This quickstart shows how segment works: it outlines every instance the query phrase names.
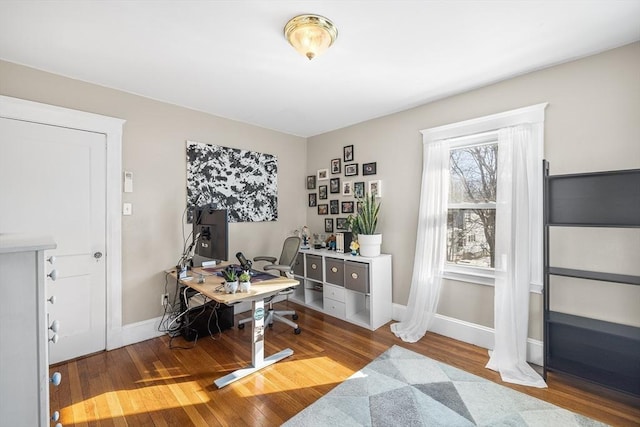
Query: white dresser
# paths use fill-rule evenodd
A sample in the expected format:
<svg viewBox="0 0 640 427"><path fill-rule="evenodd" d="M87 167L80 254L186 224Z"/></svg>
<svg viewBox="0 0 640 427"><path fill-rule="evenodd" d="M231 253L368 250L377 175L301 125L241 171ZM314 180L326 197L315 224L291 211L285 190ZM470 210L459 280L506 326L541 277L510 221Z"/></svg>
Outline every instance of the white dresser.
<svg viewBox="0 0 640 427"><path fill-rule="evenodd" d="M392 255L382 254L376 257L353 256L323 249L305 249L300 251L294 269L294 275L302 285L295 288L291 300L360 326L374 330L392 320Z"/></svg>
<svg viewBox="0 0 640 427"><path fill-rule="evenodd" d="M0 425L16 427L25 426L49 426L52 421L57 421L57 412L51 413L49 405L49 392L50 384L59 384L60 374L49 377L48 350L49 339L55 340L55 331L50 331L50 325L47 313L46 283L56 278L54 260L45 266L46 261L44 251L57 248L55 242L49 237L10 234L0 234L0 294L2 298L0 305ZM57 321L51 328L57 330Z"/></svg>

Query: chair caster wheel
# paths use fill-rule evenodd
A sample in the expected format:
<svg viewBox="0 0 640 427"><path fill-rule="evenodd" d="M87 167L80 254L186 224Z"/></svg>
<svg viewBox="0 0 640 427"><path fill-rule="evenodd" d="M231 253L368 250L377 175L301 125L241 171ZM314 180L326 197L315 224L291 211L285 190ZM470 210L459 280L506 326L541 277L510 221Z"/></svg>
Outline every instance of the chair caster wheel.
<svg viewBox="0 0 640 427"><path fill-rule="evenodd" d="M245 325L244 323L239 323L238 325L238 329L244 329Z"/></svg>
<svg viewBox="0 0 640 427"><path fill-rule="evenodd" d="M298 319L298 315L297 314L293 314L292 317L293 320L297 320Z"/></svg>
<svg viewBox="0 0 640 427"><path fill-rule="evenodd" d="M300 328L296 328L295 330L294 328L294 334L298 335L299 334L301 333L301 329Z"/></svg>

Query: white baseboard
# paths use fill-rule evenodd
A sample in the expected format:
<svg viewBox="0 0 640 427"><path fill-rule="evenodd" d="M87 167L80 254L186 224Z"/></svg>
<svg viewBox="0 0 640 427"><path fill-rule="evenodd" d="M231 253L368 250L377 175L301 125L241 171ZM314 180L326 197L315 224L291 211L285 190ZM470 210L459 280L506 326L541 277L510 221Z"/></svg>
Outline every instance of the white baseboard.
<svg viewBox="0 0 640 427"><path fill-rule="evenodd" d="M158 317L126 325L121 328L121 336L118 342L121 346L125 346L161 336L165 333L158 331L158 327L163 317ZM251 302L241 302L241 303L234 305L234 314L250 311L251 309ZM278 302L284 300L286 296L279 296L274 299L274 302ZM112 347L108 349L111 350L118 347Z"/></svg>
<svg viewBox="0 0 640 427"><path fill-rule="evenodd" d="M123 346L133 344L161 336L165 333L158 331L158 327L163 317L158 317L156 318L147 320L122 326L122 338L121 342Z"/></svg>
<svg viewBox="0 0 640 427"><path fill-rule="evenodd" d="M449 317L438 314L436 314L434 318L433 324L430 330L435 333L490 350L494 348L494 329L480 325ZM542 341L527 338L527 362L541 366L543 365L543 345ZM393 304L393 320L402 319L407 306Z"/></svg>
<svg viewBox="0 0 640 427"><path fill-rule="evenodd" d="M492 328L441 315L436 313L431 331L435 333L484 348L489 350L493 348L494 340L494 330ZM163 317L156 318L122 326L122 346L133 344L164 335L157 329ZM539 366L543 366L543 345L541 341L528 338L527 343L527 361ZM402 319L407 306L393 304L393 320ZM250 304L239 304L234 307L235 314L250 310Z"/></svg>

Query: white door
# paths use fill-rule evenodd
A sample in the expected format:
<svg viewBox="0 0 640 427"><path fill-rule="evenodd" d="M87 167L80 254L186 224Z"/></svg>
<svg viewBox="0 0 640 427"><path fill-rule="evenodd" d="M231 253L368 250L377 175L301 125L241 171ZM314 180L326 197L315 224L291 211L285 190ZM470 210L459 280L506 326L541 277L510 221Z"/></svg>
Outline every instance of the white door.
<svg viewBox="0 0 640 427"><path fill-rule="evenodd" d="M47 296L55 295L55 305L48 304L50 321L56 319L60 321L59 342L50 345L50 362L54 363L106 349L106 276L104 255L106 230L105 213L106 185L106 137L102 134L16 120L0 118L0 233L17 232L33 232L51 235L57 243L57 249L46 253L46 257L55 256L54 266L47 264L47 272L55 266L59 274L55 282L47 279ZM19 304L19 300L4 303Z"/></svg>

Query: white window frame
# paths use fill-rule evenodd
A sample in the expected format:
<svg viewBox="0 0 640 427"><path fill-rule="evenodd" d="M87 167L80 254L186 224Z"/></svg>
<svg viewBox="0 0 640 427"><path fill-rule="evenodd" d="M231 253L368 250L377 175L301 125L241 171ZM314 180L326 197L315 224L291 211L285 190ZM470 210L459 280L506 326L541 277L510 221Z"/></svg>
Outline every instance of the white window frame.
<svg viewBox="0 0 640 427"><path fill-rule="evenodd" d="M485 143L492 139L497 140L497 134L499 129L525 123L544 123L544 114L547 102L473 119L423 130L421 132L426 143L442 140L449 140L450 148L458 148ZM493 286L495 277L493 268L455 265L445 263L443 278L486 285ZM540 184L540 201L538 205L540 222L540 236L542 236L542 180ZM530 288L531 292L542 293L542 283L531 283ZM543 141L537 151L540 155L540 168L542 168L543 148ZM473 208L478 208L478 204L473 204Z"/></svg>

